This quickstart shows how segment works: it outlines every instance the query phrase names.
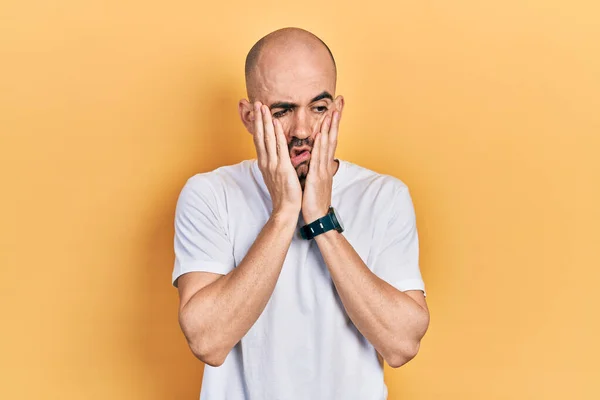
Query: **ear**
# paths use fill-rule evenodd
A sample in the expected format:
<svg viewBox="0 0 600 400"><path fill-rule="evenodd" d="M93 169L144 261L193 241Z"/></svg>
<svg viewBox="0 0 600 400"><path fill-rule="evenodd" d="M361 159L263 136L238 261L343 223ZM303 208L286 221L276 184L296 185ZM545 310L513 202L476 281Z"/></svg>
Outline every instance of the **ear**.
<svg viewBox="0 0 600 400"><path fill-rule="evenodd" d="M345 104L343 96L340 95L336 97L334 101L335 108L341 115Z"/></svg>
<svg viewBox="0 0 600 400"><path fill-rule="evenodd" d="M254 135L254 113L253 104L245 99L241 99L238 104L238 109L241 120L247 130L250 134Z"/></svg>

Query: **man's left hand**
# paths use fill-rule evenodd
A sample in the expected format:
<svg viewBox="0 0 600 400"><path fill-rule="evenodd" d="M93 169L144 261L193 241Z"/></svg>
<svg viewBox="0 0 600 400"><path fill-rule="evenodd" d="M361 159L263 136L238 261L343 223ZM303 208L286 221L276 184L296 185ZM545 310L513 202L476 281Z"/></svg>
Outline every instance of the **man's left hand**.
<svg viewBox="0 0 600 400"><path fill-rule="evenodd" d="M334 160L334 156L337 144L338 129L341 117L339 111L334 111L332 115L325 118L322 124L320 132L317 133L311 154L309 167L309 171L306 178L302 202L302 213L305 223L308 224L326 215L331 204L333 176L338 166Z"/></svg>

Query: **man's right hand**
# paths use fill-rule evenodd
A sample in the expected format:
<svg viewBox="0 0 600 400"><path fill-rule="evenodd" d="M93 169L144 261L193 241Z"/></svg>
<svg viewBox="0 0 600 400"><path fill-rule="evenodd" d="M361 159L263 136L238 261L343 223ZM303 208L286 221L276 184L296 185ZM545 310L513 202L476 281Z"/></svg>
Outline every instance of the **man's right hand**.
<svg viewBox="0 0 600 400"><path fill-rule="evenodd" d="M257 151L259 166L273 203L273 212L242 261L226 274L195 271L183 274L178 279L180 299L179 321L183 332L194 355L207 364L216 367L222 365L233 347L240 341L258 319L265 308L273 292L279 277L294 234L302 203L302 189L296 172L291 162L286 139L279 121L273 122L268 108L260 103L254 103L254 141ZM187 209L196 210L194 203L185 205ZM202 237L193 237L201 242ZM184 208L178 208L178 212L183 212Z"/></svg>
<svg viewBox="0 0 600 400"><path fill-rule="evenodd" d="M302 204L302 191L299 179L290 159L288 145L280 122L272 119L270 112L267 106L259 102L254 102L254 142L257 152L258 164L271 197L273 205L272 215L287 214L299 215Z"/></svg>

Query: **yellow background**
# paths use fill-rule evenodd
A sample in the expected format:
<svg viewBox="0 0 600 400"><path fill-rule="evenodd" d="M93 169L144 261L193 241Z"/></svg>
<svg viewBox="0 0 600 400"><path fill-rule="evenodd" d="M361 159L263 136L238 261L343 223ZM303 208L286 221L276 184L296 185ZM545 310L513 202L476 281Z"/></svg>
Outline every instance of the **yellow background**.
<svg viewBox="0 0 600 400"><path fill-rule="evenodd" d="M432 318L418 357L399 370L385 369L391 399L600 399L599 297L600 149L600 7L591 1L392 1L384 2L116 1L6 1L0 7L0 290L1 296L0 399L197 399L203 367L190 353L177 324L177 292L171 285L174 206L181 187L190 175L255 156L252 141L237 118L236 103L244 95L243 64L247 50L259 37L282 26L301 26L314 32L329 44L339 64L338 92L347 98L337 155L363 166L399 177L411 187L421 240L422 266Z"/></svg>

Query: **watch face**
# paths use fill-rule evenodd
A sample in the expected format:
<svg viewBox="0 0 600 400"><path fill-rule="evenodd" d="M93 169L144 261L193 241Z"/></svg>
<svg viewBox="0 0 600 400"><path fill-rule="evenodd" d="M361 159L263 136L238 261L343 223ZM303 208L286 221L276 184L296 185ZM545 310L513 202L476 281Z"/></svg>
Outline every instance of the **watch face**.
<svg viewBox="0 0 600 400"><path fill-rule="evenodd" d="M335 227L339 226L339 228L337 229L339 232L343 232L344 229L342 221L339 215L336 211L335 208L331 207L332 212L331 213L331 217Z"/></svg>

